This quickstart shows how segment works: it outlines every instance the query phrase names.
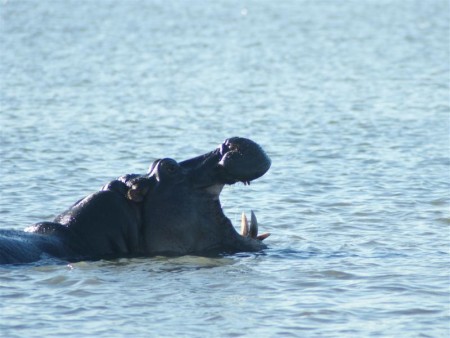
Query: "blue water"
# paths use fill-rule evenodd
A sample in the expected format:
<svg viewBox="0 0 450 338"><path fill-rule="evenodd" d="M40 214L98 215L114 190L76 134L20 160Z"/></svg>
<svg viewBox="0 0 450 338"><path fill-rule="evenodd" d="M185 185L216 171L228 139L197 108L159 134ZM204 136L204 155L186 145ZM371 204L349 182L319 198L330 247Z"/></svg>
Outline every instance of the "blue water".
<svg viewBox="0 0 450 338"><path fill-rule="evenodd" d="M450 324L450 8L447 0L283 1L51 1L1 0L0 5L0 130L0 228L22 229L38 221L49 220L82 197L99 189L106 182L125 173L144 173L155 158L168 157L182 160L210 151L226 138L236 135L251 138L262 145L273 160L271 171L248 187L238 185L226 188L221 198L226 213L237 226L242 211L256 210L262 232L273 233L266 241L270 248L259 254L239 254L222 258L178 257L0 267L0 335L7 337L119 337L123 336L250 337L449 337Z"/></svg>

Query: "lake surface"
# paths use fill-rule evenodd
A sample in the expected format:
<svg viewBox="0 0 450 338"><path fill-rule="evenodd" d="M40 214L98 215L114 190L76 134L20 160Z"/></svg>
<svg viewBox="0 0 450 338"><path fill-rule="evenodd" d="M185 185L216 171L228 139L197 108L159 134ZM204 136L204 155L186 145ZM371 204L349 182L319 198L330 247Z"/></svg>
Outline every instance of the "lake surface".
<svg viewBox="0 0 450 338"><path fill-rule="evenodd" d="M450 211L449 2L445 0L288 1L36 1L0 1L0 39L0 152L0 228L22 229L38 221L50 220L82 197L97 190L107 182L125 173L144 173L154 159L168 156L180 161L210 151L229 136L249 137L262 145L273 160L271 171L248 187L237 185L226 188L221 198L227 216L238 226L241 211L256 210L262 232L271 232L265 252L213 258L194 257L131 259L77 263L61 262L0 267L0 335L4 337L157 337L161 336L210 337L448 337L450 333Z"/></svg>

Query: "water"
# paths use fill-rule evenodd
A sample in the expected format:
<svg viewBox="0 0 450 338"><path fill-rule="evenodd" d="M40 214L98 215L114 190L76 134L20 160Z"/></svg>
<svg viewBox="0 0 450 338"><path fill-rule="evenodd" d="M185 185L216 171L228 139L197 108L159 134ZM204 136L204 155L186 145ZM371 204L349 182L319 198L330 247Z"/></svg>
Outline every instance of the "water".
<svg viewBox="0 0 450 338"><path fill-rule="evenodd" d="M0 5L1 198L0 227L20 229L38 221L51 219L81 197L92 192L120 174L145 172L154 158L169 157L181 160L209 151L226 138L237 135L254 139L266 149L274 163L269 173L248 187L240 185L227 188L221 195L226 214L237 224L242 211L256 210L263 231L271 232L268 250L260 254L241 254L220 258L182 257L33 265L0 267L0 334L5 337L233 336L360 337L446 337L450 335L449 246L450 205L449 4L446 0L288 1L279 2L263 1L2 1Z"/></svg>

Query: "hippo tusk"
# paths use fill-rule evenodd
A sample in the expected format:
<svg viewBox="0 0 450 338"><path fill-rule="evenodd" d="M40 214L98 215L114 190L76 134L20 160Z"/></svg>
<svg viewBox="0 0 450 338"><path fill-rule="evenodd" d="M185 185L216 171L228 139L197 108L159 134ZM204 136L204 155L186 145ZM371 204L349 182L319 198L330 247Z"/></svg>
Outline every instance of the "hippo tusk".
<svg viewBox="0 0 450 338"><path fill-rule="evenodd" d="M247 237L249 234L249 226L247 218L244 212L243 211L241 218L241 235L245 237Z"/></svg>
<svg viewBox="0 0 450 338"><path fill-rule="evenodd" d="M252 209L251 213L251 217L249 234L251 238L257 238L258 232L258 223L255 214Z"/></svg>
<svg viewBox="0 0 450 338"><path fill-rule="evenodd" d="M251 210L251 215L250 226L248 220L244 212L242 213L241 220L241 235L244 237L249 237L262 241L271 235L269 234L271 233L266 233L259 235L258 234L258 224L255 213Z"/></svg>

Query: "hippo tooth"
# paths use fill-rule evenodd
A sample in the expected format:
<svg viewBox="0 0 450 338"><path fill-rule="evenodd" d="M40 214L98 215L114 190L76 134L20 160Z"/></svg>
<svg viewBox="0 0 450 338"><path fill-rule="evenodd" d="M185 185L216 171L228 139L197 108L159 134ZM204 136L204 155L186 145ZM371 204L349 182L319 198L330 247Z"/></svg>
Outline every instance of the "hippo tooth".
<svg viewBox="0 0 450 338"><path fill-rule="evenodd" d="M258 225L256 217L254 212L252 210L251 212L251 218L249 234L251 238L257 238L258 230Z"/></svg>
<svg viewBox="0 0 450 338"><path fill-rule="evenodd" d="M249 233L249 227L247 218L244 212L243 211L241 218L241 235L245 237L247 237Z"/></svg>

